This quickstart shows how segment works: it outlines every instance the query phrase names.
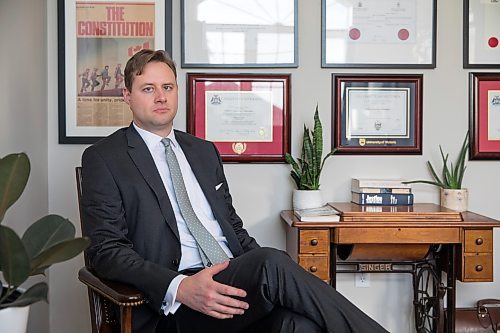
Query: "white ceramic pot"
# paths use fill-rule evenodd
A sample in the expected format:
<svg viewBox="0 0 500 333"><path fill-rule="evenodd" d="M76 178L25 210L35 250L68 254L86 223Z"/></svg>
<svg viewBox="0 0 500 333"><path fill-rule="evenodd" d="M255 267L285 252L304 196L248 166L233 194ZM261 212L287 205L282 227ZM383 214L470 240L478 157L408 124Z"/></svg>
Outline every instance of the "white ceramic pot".
<svg viewBox="0 0 500 333"><path fill-rule="evenodd" d="M0 310L0 332L19 333L26 333L29 311L29 305L24 307L11 307Z"/></svg>
<svg viewBox="0 0 500 333"><path fill-rule="evenodd" d="M462 212L467 210L468 206L468 193L467 189L446 189L440 188L440 202L441 206L454 210Z"/></svg>
<svg viewBox="0 0 500 333"><path fill-rule="evenodd" d="M322 195L320 190L299 190L295 189L293 193L293 209L297 210L299 209L303 209L321 207L323 204Z"/></svg>

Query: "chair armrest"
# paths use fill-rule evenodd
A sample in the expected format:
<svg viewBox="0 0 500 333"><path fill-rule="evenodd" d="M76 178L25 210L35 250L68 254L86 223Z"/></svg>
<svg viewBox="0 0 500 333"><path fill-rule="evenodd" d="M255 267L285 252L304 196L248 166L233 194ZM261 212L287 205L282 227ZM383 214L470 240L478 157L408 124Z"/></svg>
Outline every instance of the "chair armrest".
<svg viewBox="0 0 500 333"><path fill-rule="evenodd" d="M137 306L143 304L145 300L143 293L128 285L121 283L99 278L90 270L86 267L84 267L79 270L78 276L79 280L93 290L117 305L122 306Z"/></svg>

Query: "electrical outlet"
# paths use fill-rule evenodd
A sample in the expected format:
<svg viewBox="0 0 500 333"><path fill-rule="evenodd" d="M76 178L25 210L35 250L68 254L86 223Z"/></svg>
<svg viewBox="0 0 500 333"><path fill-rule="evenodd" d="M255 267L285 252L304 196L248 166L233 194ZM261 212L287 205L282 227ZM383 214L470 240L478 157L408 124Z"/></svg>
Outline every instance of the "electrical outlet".
<svg viewBox="0 0 500 333"><path fill-rule="evenodd" d="M356 273L355 286L361 288L365 288L370 287L370 274L368 273Z"/></svg>

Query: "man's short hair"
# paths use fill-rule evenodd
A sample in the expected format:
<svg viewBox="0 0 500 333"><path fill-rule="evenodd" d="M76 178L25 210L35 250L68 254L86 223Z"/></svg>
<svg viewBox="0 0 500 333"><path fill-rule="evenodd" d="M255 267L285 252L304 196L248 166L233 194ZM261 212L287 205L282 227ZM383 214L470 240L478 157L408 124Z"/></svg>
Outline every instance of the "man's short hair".
<svg viewBox="0 0 500 333"><path fill-rule="evenodd" d="M149 63L154 62L160 62L164 63L173 71L175 79L177 79L176 67L175 63L167 52L163 50L157 50L143 49L131 57L128 61L125 68L124 73L124 79L126 88L131 91L133 82L136 75L141 75L143 71L145 66Z"/></svg>

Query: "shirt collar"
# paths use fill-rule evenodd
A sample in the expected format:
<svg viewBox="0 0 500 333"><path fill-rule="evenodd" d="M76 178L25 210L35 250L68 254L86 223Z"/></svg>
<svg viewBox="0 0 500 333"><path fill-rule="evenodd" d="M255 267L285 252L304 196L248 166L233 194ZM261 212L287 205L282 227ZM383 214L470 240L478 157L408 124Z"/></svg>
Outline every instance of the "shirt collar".
<svg viewBox="0 0 500 333"><path fill-rule="evenodd" d="M163 146L162 142L161 144L162 137L158 135L143 129L139 127L134 123L133 124L134 128L136 129L139 134L146 144L149 150L151 151L151 150L159 145ZM178 143L175 137L175 134L173 128L167 137L167 139L168 137L176 148L178 144Z"/></svg>

